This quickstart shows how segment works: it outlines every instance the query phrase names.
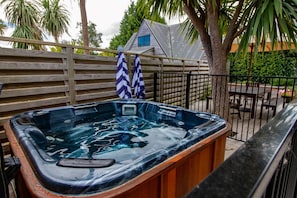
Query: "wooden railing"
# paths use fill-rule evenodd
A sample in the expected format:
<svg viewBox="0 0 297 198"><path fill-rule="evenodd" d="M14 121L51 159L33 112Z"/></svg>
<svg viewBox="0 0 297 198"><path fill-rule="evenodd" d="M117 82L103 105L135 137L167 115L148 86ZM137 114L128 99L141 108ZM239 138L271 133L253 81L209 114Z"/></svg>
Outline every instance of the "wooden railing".
<svg viewBox="0 0 297 198"><path fill-rule="evenodd" d="M20 39L14 39L6 37L0 37L0 42L21 42L32 43L44 46L44 48L50 46L57 46L62 48L62 52L55 52L31 50L4 48L0 48L0 80L3 84L3 89L0 98L0 140L3 146L5 154L9 153L9 149L7 139L3 128L3 124L8 121L11 116L27 110L91 102L96 101L109 100L118 98L115 87L116 61L116 51L96 48L88 48L99 53L105 52L113 56L89 55L80 55L74 53L75 49L84 47L64 44L58 44L50 42L43 42L34 40ZM205 62L201 62L197 60L187 60L176 58L146 55L140 55L143 73L146 89L146 99L153 100L154 94L154 72L162 73L166 71L183 73L192 71L198 73L208 73L208 66ZM132 78L134 53L125 52L126 57L130 74Z"/></svg>

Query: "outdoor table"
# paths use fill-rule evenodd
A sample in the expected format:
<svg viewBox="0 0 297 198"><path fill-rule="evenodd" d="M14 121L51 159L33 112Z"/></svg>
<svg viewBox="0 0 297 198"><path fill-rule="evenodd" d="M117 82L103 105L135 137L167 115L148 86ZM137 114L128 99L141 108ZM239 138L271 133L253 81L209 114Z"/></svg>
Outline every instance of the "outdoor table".
<svg viewBox="0 0 297 198"><path fill-rule="evenodd" d="M251 118L254 118L256 106L256 101L259 96L264 96L265 93L271 92L271 90L267 89L266 89L263 87L248 87L240 85L241 86L230 86L229 89L229 94L232 95L239 95L239 97L243 96L247 97L252 98L252 103L250 111L251 113Z"/></svg>

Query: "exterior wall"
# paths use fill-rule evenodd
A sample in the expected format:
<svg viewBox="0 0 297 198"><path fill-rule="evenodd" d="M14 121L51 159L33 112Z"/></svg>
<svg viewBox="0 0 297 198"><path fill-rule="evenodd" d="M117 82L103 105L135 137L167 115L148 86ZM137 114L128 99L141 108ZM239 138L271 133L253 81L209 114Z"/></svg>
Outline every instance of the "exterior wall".
<svg viewBox="0 0 297 198"><path fill-rule="evenodd" d="M185 32L181 32L180 25L178 24L169 26L146 20L143 21L137 33L133 34L133 35L128 42L125 47L128 51L129 50L146 54L150 54L146 51L149 47L154 48L154 55L168 57L175 57L188 59L199 60L207 61L205 55L200 38L195 43L191 43L185 39ZM150 46L139 47L138 38L146 35L150 35Z"/></svg>
<svg viewBox="0 0 297 198"><path fill-rule="evenodd" d="M164 52L161 48L161 47L152 33L150 28L149 27L147 23L143 22L137 34L133 44L132 46L132 50L138 48L138 37L150 34L150 46L153 47L154 47L154 55L162 56L166 54Z"/></svg>

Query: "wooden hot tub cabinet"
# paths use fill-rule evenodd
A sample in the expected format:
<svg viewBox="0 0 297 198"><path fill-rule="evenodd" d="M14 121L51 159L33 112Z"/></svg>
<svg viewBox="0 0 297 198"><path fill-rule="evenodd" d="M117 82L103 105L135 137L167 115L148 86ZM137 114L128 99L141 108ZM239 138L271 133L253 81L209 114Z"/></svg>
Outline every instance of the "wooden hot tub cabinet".
<svg viewBox="0 0 297 198"><path fill-rule="evenodd" d="M99 198L102 197L116 197L118 198L123 197L127 198L138 197L146 198L161 197L166 197L171 198L178 197L182 197L189 192L210 173L224 161L225 146L227 133L230 131L230 126L228 123L225 128L204 139L192 146L168 159L131 180L121 185L106 191L94 194L89 194L79 195L79 197ZM42 186L32 169L26 155L24 153L15 136L8 121L4 127L11 146L12 152L15 156L19 158L21 162L20 174L17 175L16 182L17 189L20 197L38 197L42 198L49 197L57 197L61 198L66 197L77 197L77 195L64 195L50 191Z"/></svg>

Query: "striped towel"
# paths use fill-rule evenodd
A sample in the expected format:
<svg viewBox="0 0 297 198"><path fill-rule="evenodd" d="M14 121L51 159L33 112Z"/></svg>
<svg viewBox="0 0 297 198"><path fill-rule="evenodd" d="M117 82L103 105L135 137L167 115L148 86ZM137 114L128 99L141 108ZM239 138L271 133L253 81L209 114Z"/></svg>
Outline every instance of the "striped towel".
<svg viewBox="0 0 297 198"><path fill-rule="evenodd" d="M123 52L120 52L118 56L117 64L116 83L116 88L118 96L122 99L127 99L131 98L131 90L129 76L128 72L127 63Z"/></svg>
<svg viewBox="0 0 297 198"><path fill-rule="evenodd" d="M144 82L143 77L139 55L137 55L135 56L134 65L134 72L133 77L132 84L134 88L134 95L137 97L135 98L140 98L144 99L145 97L145 86Z"/></svg>

